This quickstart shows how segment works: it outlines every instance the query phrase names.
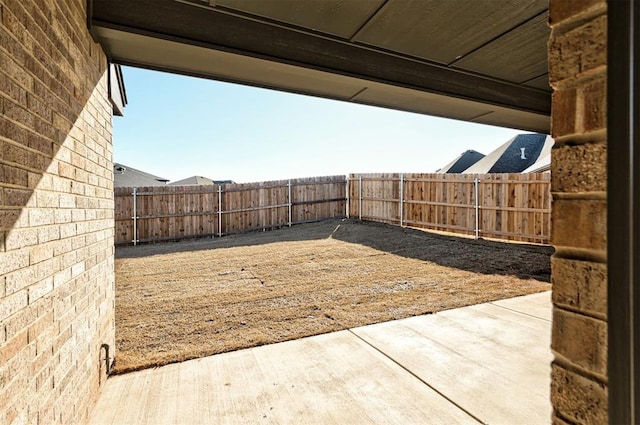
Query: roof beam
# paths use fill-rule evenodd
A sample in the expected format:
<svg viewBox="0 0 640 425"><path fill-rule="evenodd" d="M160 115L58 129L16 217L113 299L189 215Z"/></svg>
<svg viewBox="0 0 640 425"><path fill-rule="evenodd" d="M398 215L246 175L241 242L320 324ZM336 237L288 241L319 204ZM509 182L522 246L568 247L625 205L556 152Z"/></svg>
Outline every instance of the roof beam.
<svg viewBox="0 0 640 425"><path fill-rule="evenodd" d="M489 104L516 110L550 116L550 94L542 90L488 78L468 72L365 46L354 44L336 37L307 32L300 29L209 8L202 8L172 0L100 0L93 2L89 21L94 33L99 36L99 28L113 29L207 48L362 79L379 83ZM108 51L111 61L131 64L135 62L135 57L119 57Z"/></svg>

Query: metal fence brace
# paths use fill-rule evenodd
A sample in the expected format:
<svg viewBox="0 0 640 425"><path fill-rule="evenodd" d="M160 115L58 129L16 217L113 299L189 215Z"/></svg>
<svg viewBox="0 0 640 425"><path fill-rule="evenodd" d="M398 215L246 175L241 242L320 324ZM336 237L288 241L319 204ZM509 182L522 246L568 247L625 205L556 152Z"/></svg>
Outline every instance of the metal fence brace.
<svg viewBox="0 0 640 425"><path fill-rule="evenodd" d="M399 198L400 198L399 207L400 226L403 227L403 212L404 192L404 175L402 172L400 175Z"/></svg>
<svg viewBox="0 0 640 425"><path fill-rule="evenodd" d="M222 188L220 184L218 187L218 236L222 238Z"/></svg>
<svg viewBox="0 0 640 425"><path fill-rule="evenodd" d="M287 185L288 189L288 227L292 227L292 186L290 178Z"/></svg>
<svg viewBox="0 0 640 425"><path fill-rule="evenodd" d="M359 219L361 222L362 218L362 177L363 176L359 175L359 210L358 208L359 214Z"/></svg>
<svg viewBox="0 0 640 425"><path fill-rule="evenodd" d="M346 202L345 206L346 208L345 212L345 216L348 220L350 217L350 206L351 198L350 200L351 195L350 192L351 184L351 180L347 174L345 182L345 188Z"/></svg>
<svg viewBox="0 0 640 425"><path fill-rule="evenodd" d="M137 233L137 218L138 220L137 213L137 188L135 187L134 186L132 196L133 194L133 218L132 216L133 222L133 241L134 246L136 246L138 241Z"/></svg>
<svg viewBox="0 0 640 425"><path fill-rule="evenodd" d="M479 239L479 198L478 200L479 194L479 181L480 181L478 177L474 178L475 208L475 240Z"/></svg>
<svg viewBox="0 0 640 425"><path fill-rule="evenodd" d="M213 215L214 210L215 206L215 201L213 197L217 192L217 190L214 185L213 187L212 185L212 198L211 213L212 217L211 219L212 223L211 236L212 239L215 238L216 233L215 231L215 227Z"/></svg>

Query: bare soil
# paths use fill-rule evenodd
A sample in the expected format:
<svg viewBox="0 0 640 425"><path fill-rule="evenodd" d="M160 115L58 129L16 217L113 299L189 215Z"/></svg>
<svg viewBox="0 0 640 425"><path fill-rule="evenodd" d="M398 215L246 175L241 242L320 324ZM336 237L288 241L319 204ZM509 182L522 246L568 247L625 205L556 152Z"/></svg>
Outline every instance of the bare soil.
<svg viewBox="0 0 640 425"><path fill-rule="evenodd" d="M117 349L116 374L244 348L283 341L375 323L543 291L550 289L550 257L553 247L479 240L432 233L415 229L349 220L332 220L266 232L229 236L223 238L118 248L116 252L116 327Z"/></svg>

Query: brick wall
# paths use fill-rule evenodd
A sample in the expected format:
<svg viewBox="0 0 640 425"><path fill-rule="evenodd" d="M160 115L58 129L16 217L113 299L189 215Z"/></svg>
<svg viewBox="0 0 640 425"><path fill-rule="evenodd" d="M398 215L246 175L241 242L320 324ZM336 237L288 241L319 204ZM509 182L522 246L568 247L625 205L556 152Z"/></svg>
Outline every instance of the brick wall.
<svg viewBox="0 0 640 425"><path fill-rule="evenodd" d="M552 259L553 309L552 348L554 355L551 373L552 379L551 398L554 409L553 418L554 423L602 424L608 422L607 405L607 316L606 217L606 61L607 25L606 2L602 0L551 0L549 20L552 30L549 46L549 61L550 81L554 90L552 108L552 135L556 141L552 154L552 242L556 247L556 253Z"/></svg>
<svg viewBox="0 0 640 425"><path fill-rule="evenodd" d="M113 196L112 176L111 108L107 99L106 60L101 48L93 42L86 28L85 0L0 0L0 423L77 423L85 420L105 376L103 342L114 348Z"/></svg>

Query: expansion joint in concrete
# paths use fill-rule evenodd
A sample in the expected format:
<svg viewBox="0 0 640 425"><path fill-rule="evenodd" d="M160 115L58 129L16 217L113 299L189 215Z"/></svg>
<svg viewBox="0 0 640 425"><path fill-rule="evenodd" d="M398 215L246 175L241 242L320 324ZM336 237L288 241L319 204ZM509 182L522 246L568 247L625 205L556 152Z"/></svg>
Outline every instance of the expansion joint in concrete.
<svg viewBox="0 0 640 425"><path fill-rule="evenodd" d="M406 367L388 354L357 334L350 329L347 329L347 331L367 345L385 357L408 373L442 397L475 420L479 423L484 424L482 420L466 409L454 400L447 396L418 375Z"/></svg>

